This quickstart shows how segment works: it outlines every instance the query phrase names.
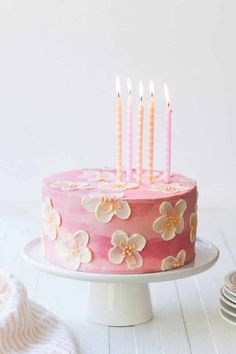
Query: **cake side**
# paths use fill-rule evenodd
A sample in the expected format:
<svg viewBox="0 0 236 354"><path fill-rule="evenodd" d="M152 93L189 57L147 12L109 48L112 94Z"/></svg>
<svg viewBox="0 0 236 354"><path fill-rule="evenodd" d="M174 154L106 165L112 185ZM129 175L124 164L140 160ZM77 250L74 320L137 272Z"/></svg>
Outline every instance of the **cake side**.
<svg viewBox="0 0 236 354"><path fill-rule="evenodd" d="M189 262L194 258L197 221L197 190L195 181L174 173L169 184L165 184L162 172L155 172L154 180L151 186L145 179L145 170L144 174L144 183L138 187L134 181L116 183L114 169L90 169L66 172L48 177L43 181L43 224L42 239L45 257L56 265L80 271L102 273L145 273L169 270L183 265Z"/></svg>

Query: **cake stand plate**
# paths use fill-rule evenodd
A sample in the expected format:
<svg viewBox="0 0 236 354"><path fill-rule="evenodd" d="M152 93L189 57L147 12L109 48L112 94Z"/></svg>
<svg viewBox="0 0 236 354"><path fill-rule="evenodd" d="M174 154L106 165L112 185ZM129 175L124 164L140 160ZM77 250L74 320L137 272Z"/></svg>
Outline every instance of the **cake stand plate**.
<svg viewBox="0 0 236 354"><path fill-rule="evenodd" d="M199 239L196 242L196 256L194 261L183 267L165 272L138 274L105 274L81 272L66 269L53 265L43 257L40 237L29 242L24 248L22 254L25 261L43 271L57 276L91 282L89 295L87 305L86 319L91 322L112 326L127 326L134 325L146 322L152 319L153 315L149 288L148 283L155 282L169 281L192 276L205 271L213 266L216 262L219 256L219 252L216 246L207 241Z"/></svg>

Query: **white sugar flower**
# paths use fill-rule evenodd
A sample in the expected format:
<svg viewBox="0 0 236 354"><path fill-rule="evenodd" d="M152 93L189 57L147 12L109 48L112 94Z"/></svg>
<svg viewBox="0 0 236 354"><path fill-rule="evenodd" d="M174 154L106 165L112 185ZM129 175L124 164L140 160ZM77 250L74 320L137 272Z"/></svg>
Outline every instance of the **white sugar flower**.
<svg viewBox="0 0 236 354"><path fill-rule="evenodd" d="M152 184L150 188L147 190L152 191L160 191L164 193L170 194L175 193L177 193L189 190L191 188L189 187L183 186L178 183L168 183L170 184L164 183L159 183L155 184Z"/></svg>
<svg viewBox="0 0 236 354"><path fill-rule="evenodd" d="M97 186L101 189L109 189L115 191L123 191L131 189L135 189L139 187L139 185L135 183L117 182L102 182Z"/></svg>
<svg viewBox="0 0 236 354"><path fill-rule="evenodd" d="M131 210L128 202L121 200L124 195L123 193L120 193L104 195L99 193L93 193L86 196L82 199L82 206L90 212L94 212L97 220L103 223L109 223L114 215L121 219L128 219L131 214Z"/></svg>
<svg viewBox="0 0 236 354"><path fill-rule="evenodd" d="M109 251L108 256L111 263L116 264L121 264L125 260L129 269L136 269L142 267L143 263L143 260L139 252L142 251L146 244L146 240L145 237L139 234L133 234L130 238L127 233L121 230L113 232L111 242L113 246Z"/></svg>
<svg viewBox="0 0 236 354"><path fill-rule="evenodd" d="M183 215L187 207L186 202L182 199L176 203L174 207L172 206L171 202L167 201L161 203L160 208L159 208L161 216L153 222L153 230L158 233L161 233L161 237L165 240L167 241L172 239L177 235L175 234L179 234L183 231L184 227L184 220Z"/></svg>
<svg viewBox="0 0 236 354"><path fill-rule="evenodd" d="M87 247L89 240L89 236L86 231L80 230L73 234L67 233L63 234L61 239L57 241L56 246L56 251L58 256L63 259L65 266L70 269L77 270L80 268L81 263L89 263L92 259L92 255L91 250Z"/></svg>
<svg viewBox="0 0 236 354"><path fill-rule="evenodd" d="M195 206L195 212L191 213L189 221L190 223L190 240L193 244L196 240L197 226L198 222L197 215L197 203Z"/></svg>
<svg viewBox="0 0 236 354"><path fill-rule="evenodd" d="M63 180L59 180L57 181L52 183L51 186L53 188L61 188L62 190L75 191L73 190L93 189L93 187L91 185L91 184L84 182L76 182Z"/></svg>
<svg viewBox="0 0 236 354"><path fill-rule="evenodd" d="M161 270L164 271L174 269L183 266L185 262L186 257L186 253L184 249L182 249L177 255L176 257L172 256L169 256L164 259L163 260L161 264Z"/></svg>
<svg viewBox="0 0 236 354"><path fill-rule="evenodd" d="M89 181L100 181L98 182L107 181L113 181L116 179L116 175L112 172L110 171L104 170L100 172L101 171L97 171L87 170L89 171L84 171L82 175L81 175L78 177L85 178Z"/></svg>
<svg viewBox="0 0 236 354"><path fill-rule="evenodd" d="M44 235L48 236L50 239L54 240L56 239L58 234L58 230L57 230L61 223L61 219L60 215L53 207L52 201L50 197L46 197L43 202L42 213L42 219L43 229Z"/></svg>

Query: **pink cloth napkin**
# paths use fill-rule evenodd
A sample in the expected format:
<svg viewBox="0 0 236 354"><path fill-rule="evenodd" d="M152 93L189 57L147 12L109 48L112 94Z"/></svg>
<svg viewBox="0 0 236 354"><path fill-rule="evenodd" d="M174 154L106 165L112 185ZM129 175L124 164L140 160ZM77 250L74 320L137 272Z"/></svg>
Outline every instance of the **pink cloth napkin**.
<svg viewBox="0 0 236 354"><path fill-rule="evenodd" d="M61 322L51 313L39 305L29 300L26 289L22 283L13 276L0 272L0 354L18 353L27 354L76 354L76 350L71 336L65 325Z"/></svg>

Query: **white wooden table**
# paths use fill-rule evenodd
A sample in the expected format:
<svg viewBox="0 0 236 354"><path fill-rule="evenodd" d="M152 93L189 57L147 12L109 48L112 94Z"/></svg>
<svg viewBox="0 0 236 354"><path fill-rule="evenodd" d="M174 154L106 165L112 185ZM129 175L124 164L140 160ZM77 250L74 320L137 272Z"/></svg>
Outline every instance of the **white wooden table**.
<svg viewBox="0 0 236 354"><path fill-rule="evenodd" d="M219 291L226 273L236 268L236 212L230 211L199 211L199 236L214 242L220 251L220 258L217 264L210 270L197 276L176 281L151 284L151 292L154 314L154 319L147 324L124 328L100 326L83 321L84 306L89 284L73 280L60 278L41 272L24 263L20 255L22 249L26 242L40 234L40 220L33 218L25 213L19 214L0 213L0 266L14 273L26 285L30 297L50 310L66 322L73 334L78 346L78 354L153 354L164 353L168 354L203 353L209 354L218 353L232 354L236 352L236 328L222 320L219 314Z"/></svg>

